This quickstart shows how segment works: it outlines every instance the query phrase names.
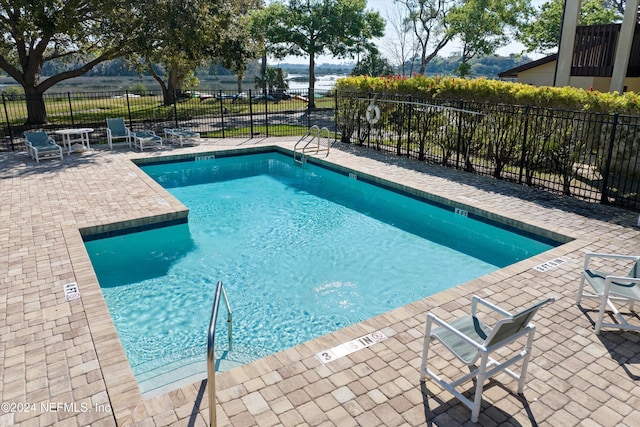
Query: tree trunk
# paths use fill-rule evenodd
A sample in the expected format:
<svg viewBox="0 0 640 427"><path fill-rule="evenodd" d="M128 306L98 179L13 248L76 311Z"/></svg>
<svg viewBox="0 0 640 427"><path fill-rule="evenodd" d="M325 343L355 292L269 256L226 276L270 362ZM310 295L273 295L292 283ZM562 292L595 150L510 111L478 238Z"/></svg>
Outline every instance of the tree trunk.
<svg viewBox="0 0 640 427"><path fill-rule="evenodd" d="M314 55L315 54L311 53L309 59L309 86L308 101L309 99L308 108L313 110L315 107L315 100L314 96L315 86L315 60Z"/></svg>
<svg viewBox="0 0 640 427"><path fill-rule="evenodd" d="M43 93L34 88L29 89L25 87L26 104L28 116L25 124L30 125L39 125L48 123L48 119L44 99Z"/></svg>
<svg viewBox="0 0 640 427"><path fill-rule="evenodd" d="M167 89L163 91L164 105L173 105L176 101L176 92L180 89L179 85L178 72L176 68L171 68L169 71L167 81Z"/></svg>

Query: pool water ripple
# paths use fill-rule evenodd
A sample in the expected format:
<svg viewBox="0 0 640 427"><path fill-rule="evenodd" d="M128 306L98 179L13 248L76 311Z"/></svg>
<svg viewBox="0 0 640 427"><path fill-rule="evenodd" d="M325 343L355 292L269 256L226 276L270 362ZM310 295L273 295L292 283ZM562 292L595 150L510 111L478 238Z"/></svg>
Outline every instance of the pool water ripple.
<svg viewBox="0 0 640 427"><path fill-rule="evenodd" d="M425 297L549 249L549 245L496 228L311 165L304 169L292 165L292 160L276 153L220 159L202 165L191 162L147 166L143 169L190 209L188 223L85 243L130 364L139 376L156 366L182 359L192 361L199 350L203 361L206 351L206 335L216 281L223 280L233 309L234 346L257 359ZM226 337L226 322L222 318L217 327L218 337ZM217 339L218 353L227 350L226 339Z"/></svg>

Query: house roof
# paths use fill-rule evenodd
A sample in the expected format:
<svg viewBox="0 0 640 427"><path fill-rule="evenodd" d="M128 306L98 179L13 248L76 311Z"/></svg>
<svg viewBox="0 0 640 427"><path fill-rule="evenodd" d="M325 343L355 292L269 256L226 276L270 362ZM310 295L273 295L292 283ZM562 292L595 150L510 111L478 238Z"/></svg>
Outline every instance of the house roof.
<svg viewBox="0 0 640 427"><path fill-rule="evenodd" d="M518 78L518 73L529 70L542 65L555 61L557 58L557 54L553 54L534 61L529 62L520 66L509 69L499 73L498 76L501 78Z"/></svg>

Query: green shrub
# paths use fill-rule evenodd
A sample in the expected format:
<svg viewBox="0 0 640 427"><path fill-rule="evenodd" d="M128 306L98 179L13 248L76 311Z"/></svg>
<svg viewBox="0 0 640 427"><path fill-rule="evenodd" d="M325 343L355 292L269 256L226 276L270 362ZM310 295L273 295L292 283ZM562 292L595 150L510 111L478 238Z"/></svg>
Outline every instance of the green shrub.
<svg viewBox="0 0 640 427"><path fill-rule="evenodd" d="M129 92L136 95L145 96L149 93L149 91L145 85L141 82L138 82L131 84L128 89Z"/></svg>
<svg viewBox="0 0 640 427"><path fill-rule="evenodd" d="M17 99L25 97L24 96L24 91L22 87L18 86L7 86L2 90L2 94L9 100L13 100Z"/></svg>
<svg viewBox="0 0 640 427"><path fill-rule="evenodd" d="M399 76L377 77L358 76L339 79L336 84L336 89L340 91L385 94L400 94L436 98L446 100L460 100L517 105L528 105L545 108L568 110L578 110L636 115L640 114L640 95L633 92L627 92L623 94L593 91L569 87L558 88L545 86L539 87L524 84L479 78L469 79L450 77L429 77L420 75L408 78Z"/></svg>

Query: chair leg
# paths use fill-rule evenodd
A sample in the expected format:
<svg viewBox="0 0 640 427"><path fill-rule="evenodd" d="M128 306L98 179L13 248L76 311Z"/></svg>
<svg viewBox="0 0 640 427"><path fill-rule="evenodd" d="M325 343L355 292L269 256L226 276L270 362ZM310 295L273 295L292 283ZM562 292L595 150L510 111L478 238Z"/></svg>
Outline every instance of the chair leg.
<svg viewBox="0 0 640 427"><path fill-rule="evenodd" d="M606 307L607 306L608 298L608 293L603 293L601 296L600 306L599 308L598 317L596 321L594 329L595 333L595 334L599 334L602 326Z"/></svg>
<svg viewBox="0 0 640 427"><path fill-rule="evenodd" d="M531 355L535 331L535 327L532 327L531 331L528 334L526 346L526 354L524 358L519 377L517 393L520 394L523 392L525 384L528 366Z"/></svg>
<svg viewBox="0 0 640 427"><path fill-rule="evenodd" d="M583 276L582 274L579 284L579 286L576 297L576 303L580 304L583 295L583 291L585 280L584 274Z"/></svg>
<svg viewBox="0 0 640 427"><path fill-rule="evenodd" d="M420 375L421 381L425 381L427 376L426 373L427 361L428 357L429 347L431 340L432 319L428 315L427 317L423 346L423 352L421 366L420 371Z"/></svg>
<svg viewBox="0 0 640 427"><path fill-rule="evenodd" d="M471 422L477 423L481 407L483 389L484 383L486 379L486 372L488 360L488 355L486 352L482 352L480 361L480 365L476 381L476 386L475 393L471 415Z"/></svg>

